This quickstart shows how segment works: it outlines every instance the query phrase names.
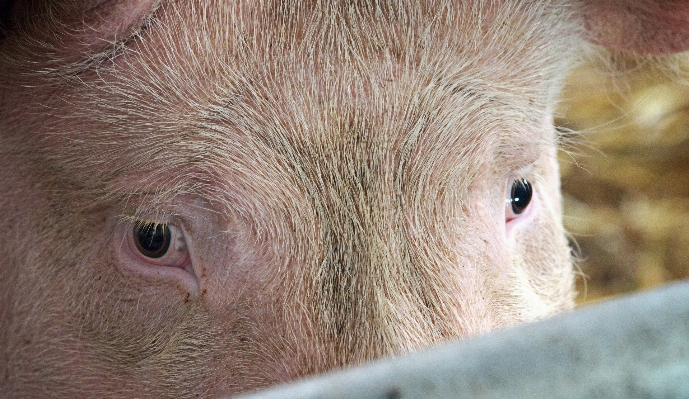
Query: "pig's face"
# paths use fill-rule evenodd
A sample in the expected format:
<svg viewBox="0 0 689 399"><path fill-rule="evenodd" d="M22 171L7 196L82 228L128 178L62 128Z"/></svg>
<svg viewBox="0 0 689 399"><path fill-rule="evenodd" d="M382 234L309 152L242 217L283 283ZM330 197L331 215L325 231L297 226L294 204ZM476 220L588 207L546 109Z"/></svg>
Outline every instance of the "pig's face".
<svg viewBox="0 0 689 399"><path fill-rule="evenodd" d="M186 397L242 391L547 316L573 306L572 271L569 250L561 224L555 131L550 118L556 95L578 41L577 18L565 5L548 2L384 2L380 4L315 2L164 1L159 4L123 0L78 7L67 1L14 6L0 45L0 279L3 396L18 391L57 396Z"/></svg>

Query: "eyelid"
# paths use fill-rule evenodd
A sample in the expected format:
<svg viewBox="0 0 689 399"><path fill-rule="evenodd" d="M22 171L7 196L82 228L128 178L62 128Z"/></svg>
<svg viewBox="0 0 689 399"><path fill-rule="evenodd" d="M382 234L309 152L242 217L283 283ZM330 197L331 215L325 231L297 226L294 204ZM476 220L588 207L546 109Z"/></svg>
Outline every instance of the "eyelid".
<svg viewBox="0 0 689 399"><path fill-rule="evenodd" d="M143 279L178 284L179 284L190 293L198 293L199 283L195 269L192 232L186 228L185 224L193 225L193 220L176 216L172 217L163 216L161 212L154 212L147 214L133 212L125 216L121 215L113 220L114 224L114 236L111 242L117 258L117 269L125 275L138 279ZM165 224L169 227L172 241L166 254L159 258L148 258L136 248L134 229L136 221L152 221Z"/></svg>
<svg viewBox="0 0 689 399"><path fill-rule="evenodd" d="M529 176L533 173L534 163L530 163L520 168L513 170L510 176L512 176L516 178L523 177L525 178Z"/></svg>
<svg viewBox="0 0 689 399"><path fill-rule="evenodd" d="M509 188L515 180L525 179L530 182L532 186L537 179L534 172L534 164L529 164L520 168L512 170L506 179L506 184Z"/></svg>
<svg viewBox="0 0 689 399"><path fill-rule="evenodd" d="M132 224L139 223L149 223L169 225L177 225L186 227L186 221L177 213L171 212L167 210L162 211L158 210L154 211L149 211L139 208L128 209L118 215L117 220L122 223L128 223Z"/></svg>

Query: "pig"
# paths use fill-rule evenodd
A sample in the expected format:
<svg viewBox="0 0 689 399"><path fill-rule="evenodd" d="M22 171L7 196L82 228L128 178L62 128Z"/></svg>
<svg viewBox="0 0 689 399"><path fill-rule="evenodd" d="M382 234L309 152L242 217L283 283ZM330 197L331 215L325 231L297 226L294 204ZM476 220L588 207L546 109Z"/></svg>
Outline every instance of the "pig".
<svg viewBox="0 0 689 399"><path fill-rule="evenodd" d="M0 391L1 397L193 398L235 394L540 319L574 307L574 260L562 224L556 153L561 136L553 125L553 114L564 79L592 43L616 49L651 55L685 50L689 41L689 5L684 2L561 0L287 1L173 0L17 0L0 2Z"/></svg>

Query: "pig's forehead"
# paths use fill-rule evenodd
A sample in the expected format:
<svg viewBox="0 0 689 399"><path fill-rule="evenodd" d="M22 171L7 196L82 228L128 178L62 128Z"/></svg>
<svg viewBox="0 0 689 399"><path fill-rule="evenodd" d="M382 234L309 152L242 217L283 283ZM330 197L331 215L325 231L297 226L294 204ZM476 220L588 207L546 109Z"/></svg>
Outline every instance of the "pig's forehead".
<svg viewBox="0 0 689 399"><path fill-rule="evenodd" d="M213 60L245 75L250 71L283 74L291 72L298 77L356 79L392 78L413 71L435 80L460 78L482 80L516 91L528 86L533 90L539 89L537 82L551 83L563 69L562 65L571 61L572 45L579 32L575 27L575 12L558 1L461 1L338 2L314 1L203 2L181 1L163 2L159 11L160 21L154 28L162 31L158 41L178 43L174 52L182 54L186 45L203 60Z"/></svg>
<svg viewBox="0 0 689 399"><path fill-rule="evenodd" d="M342 116L382 121L389 117L399 120L400 114L389 114L393 108L407 115L415 107L442 113L443 108L460 108L464 116L480 111L484 117L502 112L509 112L514 117L538 124L554 100L562 77L571 61L570 53L577 33L567 8L552 1L531 2L507 1L484 2L410 1L373 3L363 2L281 1L231 2L218 0L209 2L181 1L163 1L158 9L153 23L134 40L129 41L123 57L115 57L115 64L102 63L97 75L104 78L108 87L123 88L118 94L131 97L133 91L182 108L195 109L205 108L204 117L221 111L234 113L234 122L251 119L251 110L265 118L274 112L276 123L281 116L292 121L311 121L308 131L312 131L315 124L341 123ZM124 85L119 78L128 76Z"/></svg>
<svg viewBox="0 0 689 399"><path fill-rule="evenodd" d="M531 104L533 109L543 109L552 103L561 78L567 71L578 35L575 13L558 1L417 1L379 2L271 1L238 2L223 0L161 0L150 18L137 18L148 22L134 35L109 45L116 38L88 39L89 27L53 33L44 49L32 49L39 41L31 39L19 45L33 58L42 53L57 55L22 66L27 77L37 64L42 80L57 73L59 79L72 74L96 87L102 78L106 90L127 97L153 97L154 101L197 105L227 102L251 95L296 104L308 97L315 102L373 108L390 92L407 94L405 90L421 93L425 90L461 94L485 93L489 96L473 96L472 101L503 98L503 102L516 105ZM103 51L95 54L76 44L81 41L105 43ZM61 61L81 56L74 64ZM110 7L119 7L117 0L105 4ZM408 96L408 102L418 101L412 96ZM51 30L60 24L48 24ZM65 42L64 37L77 37Z"/></svg>
<svg viewBox="0 0 689 399"><path fill-rule="evenodd" d="M577 35L567 8L549 1L462 2L452 1L349 2L307 1L242 2L238 1L162 1L150 23L137 35L104 51L84 73L83 63L76 63L77 77L69 81L70 67L54 68L57 59L38 71L44 77L55 72L70 83L51 107L59 111L65 103L83 105L56 112L56 127L41 123L41 130L54 134L46 142L55 164L86 186L97 185L115 175L156 171L149 181L171 181L167 172L193 169L234 177L234 183L250 188L263 170L265 180L289 168L304 186L320 180L323 169L334 174L366 166L379 182L384 180L385 171L406 168L405 176L434 175L452 179L466 172L467 159L490 159L496 153L528 154L510 143L538 143L538 134L570 61L569 53ZM516 158L514 167L522 166L528 157ZM68 140L51 140L66 135L78 135ZM247 191L234 186L229 191ZM322 165L339 166L339 171Z"/></svg>

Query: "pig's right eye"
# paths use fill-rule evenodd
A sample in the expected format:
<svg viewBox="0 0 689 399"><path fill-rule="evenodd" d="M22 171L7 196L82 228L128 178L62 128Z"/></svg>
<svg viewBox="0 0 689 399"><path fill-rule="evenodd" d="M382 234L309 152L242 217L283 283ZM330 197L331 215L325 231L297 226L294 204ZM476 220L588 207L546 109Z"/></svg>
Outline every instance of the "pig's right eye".
<svg viewBox="0 0 689 399"><path fill-rule="evenodd" d="M129 233L129 244L130 251L138 256L138 258L149 264L160 266L165 266L181 268L186 268L190 262L185 236L181 228L173 224L152 222L153 221L138 221L133 226Z"/></svg>

